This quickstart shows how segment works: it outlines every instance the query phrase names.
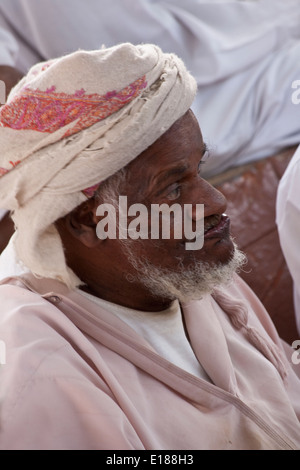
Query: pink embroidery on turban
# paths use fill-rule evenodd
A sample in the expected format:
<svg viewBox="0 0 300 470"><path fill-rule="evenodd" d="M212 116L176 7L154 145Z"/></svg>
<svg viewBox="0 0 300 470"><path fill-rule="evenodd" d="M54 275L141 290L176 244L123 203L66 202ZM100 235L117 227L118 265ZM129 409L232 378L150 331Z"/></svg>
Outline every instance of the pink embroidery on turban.
<svg viewBox="0 0 300 470"><path fill-rule="evenodd" d="M56 93L56 87L52 86L45 91L33 90L28 87L23 88L20 94L16 96L14 100L2 107L0 111L0 126L7 127L17 130L32 130L44 133L52 133L69 124L77 120L76 124L65 133L63 137L67 137L81 131L106 118L119 110L139 95L142 90L146 88L147 84L145 76L143 76L118 92L114 90L106 93L105 95L91 94L86 95L84 89L77 90L74 94L60 93ZM92 197L99 186L100 183L82 191L88 197ZM9 162L13 166L10 168L0 168L0 177L4 175L14 168L15 164Z"/></svg>
<svg viewBox="0 0 300 470"><path fill-rule="evenodd" d="M52 133L78 119L78 122L64 134L65 138L91 126L97 122L106 118L120 109L135 98L147 85L145 75L120 91L111 91L103 95L93 94L85 95L85 90L82 89L75 92L75 94L59 93L55 92L55 86L50 87L46 91L34 90L26 88L11 102L2 107L0 111L0 122L3 127L8 127L18 130L34 130L40 132Z"/></svg>

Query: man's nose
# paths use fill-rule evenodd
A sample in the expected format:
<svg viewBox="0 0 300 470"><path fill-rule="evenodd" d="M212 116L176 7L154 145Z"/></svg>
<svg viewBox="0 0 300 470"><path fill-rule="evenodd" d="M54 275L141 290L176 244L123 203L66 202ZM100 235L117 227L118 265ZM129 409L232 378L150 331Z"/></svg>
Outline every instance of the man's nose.
<svg viewBox="0 0 300 470"><path fill-rule="evenodd" d="M226 199L223 194L206 181L202 179L201 183L195 189L193 197L193 203L190 209L190 215L193 220L196 221L203 217L203 212L198 205L201 204L204 206L204 218L216 214L222 215L226 211L227 205Z"/></svg>

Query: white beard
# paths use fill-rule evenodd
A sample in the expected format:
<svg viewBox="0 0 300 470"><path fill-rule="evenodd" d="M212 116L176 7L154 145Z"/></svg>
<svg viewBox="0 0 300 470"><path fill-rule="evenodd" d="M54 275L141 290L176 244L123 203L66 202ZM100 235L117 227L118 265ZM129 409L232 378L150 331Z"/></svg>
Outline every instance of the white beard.
<svg viewBox="0 0 300 470"><path fill-rule="evenodd" d="M232 257L228 263L224 264L217 264L213 265L196 260L186 268L180 262L176 271L152 265L148 260L137 258L134 248L134 243L127 242L122 243L124 251L130 263L137 272L136 276L128 276L127 279L131 282L138 282L144 286L151 292L153 296L172 300L177 299L181 302L185 302L201 299L205 294L212 293L216 288L227 285L232 281L233 275L236 272L246 263L246 256L234 245L234 252Z"/></svg>

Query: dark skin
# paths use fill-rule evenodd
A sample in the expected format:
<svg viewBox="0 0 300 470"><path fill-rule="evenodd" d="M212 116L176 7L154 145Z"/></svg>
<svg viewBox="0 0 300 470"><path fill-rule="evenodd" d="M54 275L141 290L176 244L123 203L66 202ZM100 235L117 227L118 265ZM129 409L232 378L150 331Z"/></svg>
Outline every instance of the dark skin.
<svg viewBox="0 0 300 470"><path fill-rule="evenodd" d="M0 65L0 80L4 81L4 82L6 86L6 97L7 99L9 93L14 86L20 81L23 76L22 72L21 72L16 68L11 66L5 65Z"/></svg>
<svg viewBox="0 0 300 470"><path fill-rule="evenodd" d="M217 217L219 222L226 208L226 201L222 194L201 177L201 162L205 153L205 148L198 123L192 111L189 111L181 118L159 139L128 165L128 179L120 194L128 196L128 204L141 203L148 207L152 204L172 203L187 204L204 204L205 222ZM119 239L100 240L96 235L96 226L101 218L95 214L102 199L91 198L56 223L65 248L67 263L85 284L84 290L100 298L131 308L146 311L161 311L168 307L173 299L155 297L137 280L132 283L127 280L126 274L137 275L123 251ZM183 266L188 266L195 258L210 263L227 263L232 256L233 246L228 229L223 228L218 233L206 234L204 246L199 250L187 251L183 240L141 240L134 242L139 256L146 255L150 262L156 265L176 270L179 258ZM195 223L197 215L194 210L191 215Z"/></svg>
<svg viewBox="0 0 300 470"><path fill-rule="evenodd" d="M6 214L0 222L0 253L4 250L7 245L9 240L14 232L14 224L11 218L9 213L6 213Z"/></svg>

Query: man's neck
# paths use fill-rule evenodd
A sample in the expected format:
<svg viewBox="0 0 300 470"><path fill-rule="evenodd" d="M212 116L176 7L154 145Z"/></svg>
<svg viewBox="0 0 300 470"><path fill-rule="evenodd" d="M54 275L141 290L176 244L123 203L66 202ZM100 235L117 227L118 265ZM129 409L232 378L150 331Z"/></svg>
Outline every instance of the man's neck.
<svg viewBox="0 0 300 470"><path fill-rule="evenodd" d="M169 308L174 299L164 299L157 297L155 297L142 287L131 284L125 288L123 284L122 289L118 288L118 282L114 287L101 285L92 283L88 283L87 285L81 286L81 290L101 299L129 308L136 310L153 312L157 312L165 310Z"/></svg>

